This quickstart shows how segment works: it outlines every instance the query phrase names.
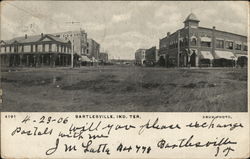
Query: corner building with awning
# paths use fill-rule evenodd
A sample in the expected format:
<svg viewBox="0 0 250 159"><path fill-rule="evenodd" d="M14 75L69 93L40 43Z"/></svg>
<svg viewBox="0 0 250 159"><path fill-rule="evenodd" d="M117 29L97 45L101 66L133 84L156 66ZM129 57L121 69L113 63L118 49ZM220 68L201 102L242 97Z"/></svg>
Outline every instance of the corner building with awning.
<svg viewBox="0 0 250 159"><path fill-rule="evenodd" d="M209 67L213 66L216 67L230 67L235 66L240 63L245 66L247 66L247 57L248 59L247 50L248 50L247 43L247 36L237 34L219 30L217 30L215 26L211 28L200 27L199 24L200 21L193 12L184 20L184 27L171 34L172 33L168 32L166 37L160 39L159 46L159 57L163 57L165 59L165 63L167 67Z"/></svg>

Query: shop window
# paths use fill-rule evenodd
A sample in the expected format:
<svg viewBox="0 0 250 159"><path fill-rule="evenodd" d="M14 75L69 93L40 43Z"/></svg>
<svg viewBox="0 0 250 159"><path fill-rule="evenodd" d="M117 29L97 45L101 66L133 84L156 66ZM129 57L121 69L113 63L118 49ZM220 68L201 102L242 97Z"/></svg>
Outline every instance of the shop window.
<svg viewBox="0 0 250 159"><path fill-rule="evenodd" d="M227 49L231 49L232 51L233 47L233 42L229 41L226 41L225 44L225 48Z"/></svg>
<svg viewBox="0 0 250 159"><path fill-rule="evenodd" d="M216 48L224 48L224 41L222 40L216 40Z"/></svg>
<svg viewBox="0 0 250 159"><path fill-rule="evenodd" d="M211 42L209 42L201 41L201 46L204 47L211 47Z"/></svg>
<svg viewBox="0 0 250 159"><path fill-rule="evenodd" d="M248 51L248 49L247 45L243 45L243 49L244 51Z"/></svg>
<svg viewBox="0 0 250 159"><path fill-rule="evenodd" d="M238 50L241 50L241 44L236 44L236 48L234 49Z"/></svg>

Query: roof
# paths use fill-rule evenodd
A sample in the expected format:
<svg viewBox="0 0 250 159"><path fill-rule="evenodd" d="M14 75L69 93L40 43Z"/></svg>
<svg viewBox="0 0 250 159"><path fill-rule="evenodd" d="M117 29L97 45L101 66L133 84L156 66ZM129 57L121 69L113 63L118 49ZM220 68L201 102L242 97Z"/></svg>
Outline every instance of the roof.
<svg viewBox="0 0 250 159"><path fill-rule="evenodd" d="M246 38L248 37L245 35L243 35L239 34L226 31L218 30L217 29L214 31L218 32L230 34L243 37ZM202 27L199 26L198 28L201 29L212 30L210 31L214 30L212 28Z"/></svg>
<svg viewBox="0 0 250 159"><path fill-rule="evenodd" d="M185 22L188 21L198 21L199 23L199 21L195 14L194 13L190 13L186 19L185 18Z"/></svg>
<svg viewBox="0 0 250 159"><path fill-rule="evenodd" d="M25 39L25 36L21 37L17 37L10 40L2 40L7 44L11 44L15 42L20 43L26 43L37 42L45 38L46 37L54 40L55 41L63 43L67 43L69 42L53 35L49 34L45 34L44 36L43 34L43 38L41 35L37 35L27 36Z"/></svg>

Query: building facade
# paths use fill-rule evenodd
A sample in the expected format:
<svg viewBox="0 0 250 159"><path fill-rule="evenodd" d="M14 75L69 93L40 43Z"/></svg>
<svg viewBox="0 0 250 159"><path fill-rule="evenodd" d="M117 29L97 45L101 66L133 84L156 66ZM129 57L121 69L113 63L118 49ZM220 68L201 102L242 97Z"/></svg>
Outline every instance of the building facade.
<svg viewBox="0 0 250 159"><path fill-rule="evenodd" d="M72 45L74 55L75 54L82 55L86 54L87 50L87 33L83 30L80 29L79 31L70 31L57 33L53 33L53 35L58 37L64 40L69 41L70 41Z"/></svg>
<svg viewBox="0 0 250 159"><path fill-rule="evenodd" d="M137 51L136 49L135 56L135 64L138 65L143 65L147 62L146 61L145 55L146 49L138 49Z"/></svg>
<svg viewBox="0 0 250 159"><path fill-rule="evenodd" d="M159 56L164 58L166 66L169 67L173 66L178 67L184 67L189 66L193 67L204 66L235 66L240 59L247 59L247 36L240 35L228 32L218 30L217 31L215 27L211 28L199 27L199 21L195 15L192 13L184 20L184 27L171 34L168 32L166 37L160 39L159 46Z"/></svg>
<svg viewBox="0 0 250 159"><path fill-rule="evenodd" d="M152 47L146 50L145 53L145 57L146 65L155 65L157 63L158 59L158 50L155 45L154 47Z"/></svg>
<svg viewBox="0 0 250 159"><path fill-rule="evenodd" d="M99 55L99 61L105 63L109 62L108 61L108 53L104 52L100 52Z"/></svg>
<svg viewBox="0 0 250 159"><path fill-rule="evenodd" d="M4 66L35 66L33 67L42 66L66 66L71 64L71 42L62 39L50 34L45 34L41 33L41 35L37 35L31 36L25 35L24 37L20 37L14 38L10 40L0 40L0 51L1 65Z"/></svg>
<svg viewBox="0 0 250 159"><path fill-rule="evenodd" d="M94 61L98 60L100 51L100 44L95 41L96 40L91 39L87 39L87 48L86 55L91 59Z"/></svg>

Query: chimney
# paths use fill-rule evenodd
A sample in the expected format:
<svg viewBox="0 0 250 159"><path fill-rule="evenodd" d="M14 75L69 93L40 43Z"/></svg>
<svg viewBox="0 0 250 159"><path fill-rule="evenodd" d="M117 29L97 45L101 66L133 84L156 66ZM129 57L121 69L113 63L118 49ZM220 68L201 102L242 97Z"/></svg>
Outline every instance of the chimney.
<svg viewBox="0 0 250 159"><path fill-rule="evenodd" d="M41 37L43 37L43 33L41 33Z"/></svg>
<svg viewBox="0 0 250 159"><path fill-rule="evenodd" d="M217 27L213 26L213 30L217 29L215 28Z"/></svg>
<svg viewBox="0 0 250 159"><path fill-rule="evenodd" d="M170 32L167 32L167 36L170 36Z"/></svg>
<svg viewBox="0 0 250 159"><path fill-rule="evenodd" d="M25 34L25 39L27 39L27 34Z"/></svg>

